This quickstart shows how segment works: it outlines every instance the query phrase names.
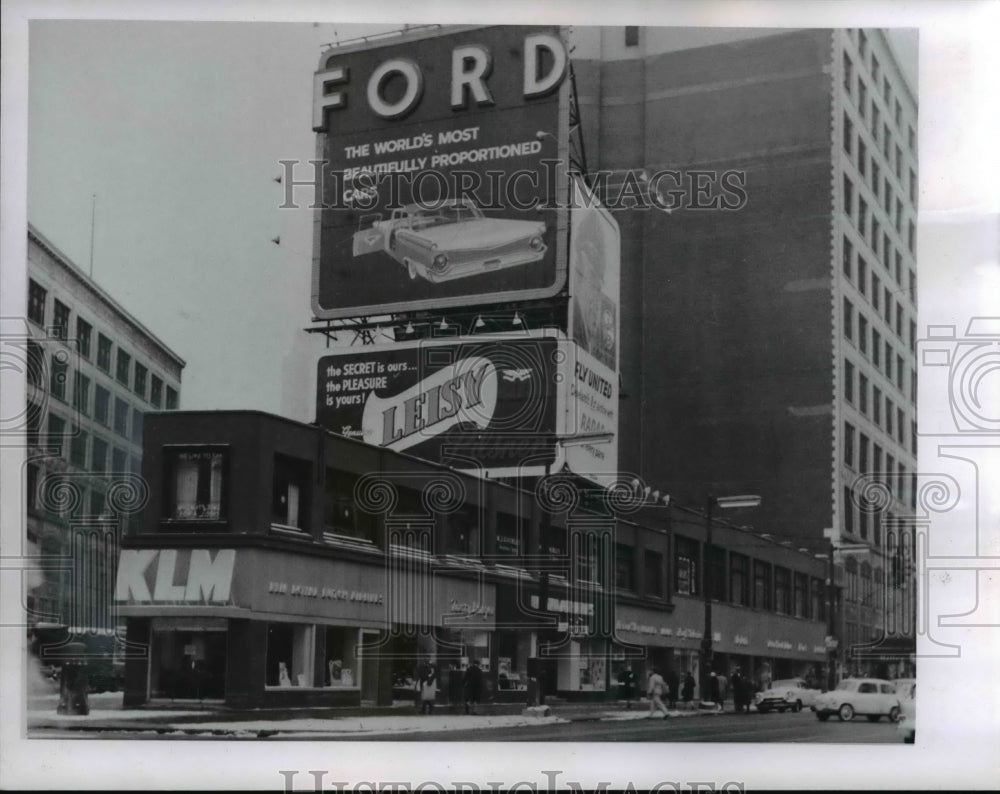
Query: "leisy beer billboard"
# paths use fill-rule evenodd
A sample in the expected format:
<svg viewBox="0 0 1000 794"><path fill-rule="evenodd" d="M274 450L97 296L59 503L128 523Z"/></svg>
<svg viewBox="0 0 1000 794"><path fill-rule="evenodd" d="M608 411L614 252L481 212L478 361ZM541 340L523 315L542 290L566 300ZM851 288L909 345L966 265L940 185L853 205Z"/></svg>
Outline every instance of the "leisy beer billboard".
<svg viewBox="0 0 1000 794"><path fill-rule="evenodd" d="M319 359L317 423L338 434L462 469L482 469L490 476L511 476L539 473L555 461L555 438L565 412L564 366L571 360L571 347L563 337L527 334L519 337L468 337L461 340L437 339L345 350Z"/></svg>
<svg viewBox="0 0 1000 794"><path fill-rule="evenodd" d="M315 316L326 319L551 297L564 288L566 279L566 151L568 136L568 54L558 27L495 26L403 35L386 43L333 48L323 53L314 83L313 123L322 172L317 184L312 299Z"/></svg>

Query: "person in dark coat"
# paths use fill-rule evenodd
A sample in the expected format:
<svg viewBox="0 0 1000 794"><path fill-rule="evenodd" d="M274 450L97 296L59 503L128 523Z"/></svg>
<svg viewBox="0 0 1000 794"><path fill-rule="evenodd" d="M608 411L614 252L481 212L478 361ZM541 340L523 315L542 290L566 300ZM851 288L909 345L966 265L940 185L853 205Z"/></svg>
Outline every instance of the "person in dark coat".
<svg viewBox="0 0 1000 794"><path fill-rule="evenodd" d="M477 662L473 660L465 671L463 679L464 688L465 710L466 714L476 714L476 706L480 703L482 695L483 681L482 671Z"/></svg>
<svg viewBox="0 0 1000 794"><path fill-rule="evenodd" d="M745 696L745 689L743 677L739 668L735 668L731 680L733 692L734 708L737 713L742 711L745 704L744 700Z"/></svg>
<svg viewBox="0 0 1000 794"><path fill-rule="evenodd" d="M693 699L695 684L694 679L690 672L686 672L681 692L683 701L687 704L690 704Z"/></svg>
<svg viewBox="0 0 1000 794"><path fill-rule="evenodd" d="M679 693L679 687L680 683L678 673L674 668L670 668L667 673L666 677L668 704L668 708L675 709Z"/></svg>

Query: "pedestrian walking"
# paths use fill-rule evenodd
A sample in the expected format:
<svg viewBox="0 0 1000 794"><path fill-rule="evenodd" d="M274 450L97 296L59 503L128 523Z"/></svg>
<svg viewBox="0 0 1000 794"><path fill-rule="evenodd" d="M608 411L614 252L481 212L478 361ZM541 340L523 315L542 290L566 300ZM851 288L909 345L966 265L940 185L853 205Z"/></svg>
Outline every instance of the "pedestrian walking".
<svg viewBox="0 0 1000 794"><path fill-rule="evenodd" d="M667 673L666 679L667 689L668 707L675 710L678 698L680 682L678 674L675 668L670 668Z"/></svg>
<svg viewBox="0 0 1000 794"><path fill-rule="evenodd" d="M433 712L433 708L437 694L437 669L432 661L426 667L422 675L417 684L419 693L420 705L420 713L429 715Z"/></svg>
<svg viewBox="0 0 1000 794"><path fill-rule="evenodd" d="M466 714L476 714L476 708L481 699L483 682L482 671L477 662L473 660L466 670L463 679L464 688L465 710Z"/></svg>
<svg viewBox="0 0 1000 794"><path fill-rule="evenodd" d="M690 671L688 671L685 676L681 692L683 701L689 707L693 699L695 686L695 681Z"/></svg>
<svg viewBox="0 0 1000 794"><path fill-rule="evenodd" d="M619 689L619 696L626 701L626 708L630 709L632 700L635 695L635 675L629 666L619 671L617 678Z"/></svg>
<svg viewBox="0 0 1000 794"><path fill-rule="evenodd" d="M709 690L707 699L704 695L700 698L703 702L707 700L709 701L721 709L721 702L720 683L718 675L713 670L710 674L709 685Z"/></svg>
<svg viewBox="0 0 1000 794"><path fill-rule="evenodd" d="M745 681L738 666L733 672L732 677L732 684L734 704L734 708L737 713L743 712L744 706L748 712L749 703L746 699L746 692Z"/></svg>
<svg viewBox="0 0 1000 794"><path fill-rule="evenodd" d="M662 701L662 697L666 690L666 685L663 678L657 669L653 668L650 672L647 684L647 693L650 703L649 717L652 718L656 710L662 711L664 715L664 719L668 718L668 712Z"/></svg>
<svg viewBox="0 0 1000 794"><path fill-rule="evenodd" d="M724 710L726 700L728 695L729 687L729 680L721 673L717 675L718 687L718 697L716 702L720 711Z"/></svg>

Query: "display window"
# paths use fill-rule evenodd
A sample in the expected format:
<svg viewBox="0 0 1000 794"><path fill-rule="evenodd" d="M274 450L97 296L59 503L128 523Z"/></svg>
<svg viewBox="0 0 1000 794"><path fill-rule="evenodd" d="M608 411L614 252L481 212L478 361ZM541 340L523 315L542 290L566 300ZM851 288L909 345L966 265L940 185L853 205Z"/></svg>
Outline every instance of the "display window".
<svg viewBox="0 0 1000 794"><path fill-rule="evenodd" d="M361 659L358 651L359 639L359 631L355 628L323 627L324 639L324 686L336 688L354 688L360 686Z"/></svg>
<svg viewBox="0 0 1000 794"><path fill-rule="evenodd" d="M288 623L269 623L267 633L266 686L270 688L305 687L314 687L314 643L315 633L314 626Z"/></svg>

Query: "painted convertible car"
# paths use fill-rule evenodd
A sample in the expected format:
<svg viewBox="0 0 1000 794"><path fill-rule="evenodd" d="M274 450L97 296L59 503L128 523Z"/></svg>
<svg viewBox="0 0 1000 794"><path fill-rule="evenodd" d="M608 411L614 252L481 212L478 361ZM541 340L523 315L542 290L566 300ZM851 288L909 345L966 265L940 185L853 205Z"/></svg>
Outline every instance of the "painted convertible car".
<svg viewBox="0 0 1000 794"><path fill-rule="evenodd" d="M370 226L355 233L353 241L353 256L379 252L387 253L404 266L412 280L419 276L433 283L442 282L538 261L542 259L547 249L543 239L545 224L541 222L488 218L473 203L455 200L432 209L413 204L394 210L388 220L374 219Z"/></svg>

